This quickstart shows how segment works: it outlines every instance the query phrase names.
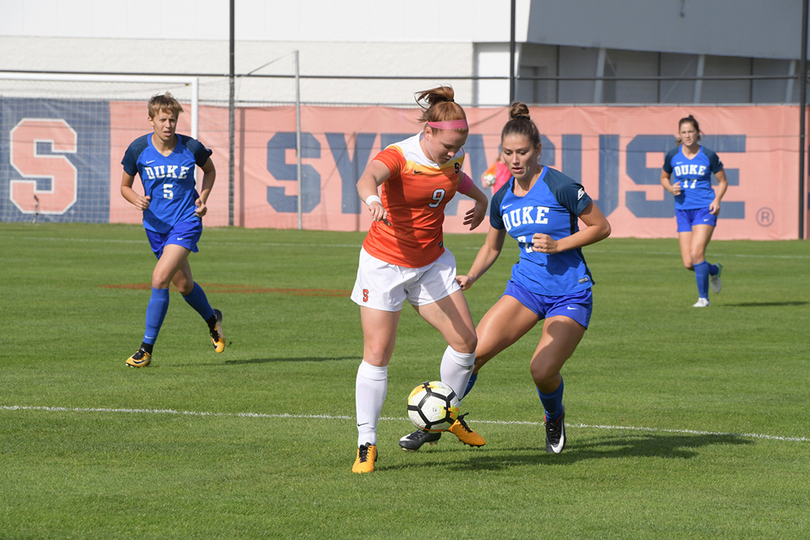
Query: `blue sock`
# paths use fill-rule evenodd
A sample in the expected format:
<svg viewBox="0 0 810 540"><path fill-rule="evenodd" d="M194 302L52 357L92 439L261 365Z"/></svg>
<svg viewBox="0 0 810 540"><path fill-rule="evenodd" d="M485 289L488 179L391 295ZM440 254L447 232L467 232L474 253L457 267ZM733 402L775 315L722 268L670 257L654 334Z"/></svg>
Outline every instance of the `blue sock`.
<svg viewBox="0 0 810 540"><path fill-rule="evenodd" d="M541 401L544 407L547 420L554 423L563 414L564 410L562 403L564 388L564 384L561 377L561 381L559 386L552 394L543 394L538 388L538 393Z"/></svg>
<svg viewBox="0 0 810 540"><path fill-rule="evenodd" d="M472 374L468 382L466 389L462 398L467 396L472 389L476 381L478 375L479 374L476 373Z"/></svg>
<svg viewBox="0 0 810 540"><path fill-rule="evenodd" d="M705 261L704 261L694 266L695 275L700 299L701 298L708 298L709 274L709 264Z"/></svg>
<svg viewBox="0 0 810 540"><path fill-rule="evenodd" d="M146 316L146 327L143 342L149 344L154 344L156 340L169 306L169 289L160 289L152 288L152 294L147 307Z"/></svg>
<svg viewBox="0 0 810 540"><path fill-rule="evenodd" d="M208 301L205 292L195 281L193 290L187 296L183 295L184 300L201 315L204 320L210 319L213 315L213 310Z"/></svg>
<svg viewBox="0 0 810 540"><path fill-rule="evenodd" d="M708 272L710 276L714 276L718 273L718 269L716 265L711 264L706 261L708 265Z"/></svg>

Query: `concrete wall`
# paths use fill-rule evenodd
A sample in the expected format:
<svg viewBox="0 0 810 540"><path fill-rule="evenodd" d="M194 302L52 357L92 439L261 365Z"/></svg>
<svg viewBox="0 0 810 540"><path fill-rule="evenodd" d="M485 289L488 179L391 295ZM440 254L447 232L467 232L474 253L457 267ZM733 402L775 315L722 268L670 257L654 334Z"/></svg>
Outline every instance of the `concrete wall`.
<svg viewBox="0 0 810 540"><path fill-rule="evenodd" d="M532 2L527 35L528 42L595 48L606 48L663 52L763 58L800 59L802 0L609 0L545 0Z"/></svg>

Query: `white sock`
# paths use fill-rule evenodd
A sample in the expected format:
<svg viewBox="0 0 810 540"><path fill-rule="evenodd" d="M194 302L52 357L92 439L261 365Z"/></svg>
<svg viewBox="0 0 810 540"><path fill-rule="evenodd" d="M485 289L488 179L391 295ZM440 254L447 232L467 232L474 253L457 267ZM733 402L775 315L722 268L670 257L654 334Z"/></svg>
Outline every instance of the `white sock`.
<svg viewBox="0 0 810 540"><path fill-rule="evenodd" d="M387 393L387 366L382 367L374 366L363 360L358 368L356 382L356 411L358 434L358 447L368 443L376 446L377 438L377 425Z"/></svg>
<svg viewBox="0 0 810 540"><path fill-rule="evenodd" d="M448 346L445 351L442 360L440 369L441 381L453 388L459 400L459 405L473 371L475 358L475 353L462 353L455 351L452 347Z"/></svg>

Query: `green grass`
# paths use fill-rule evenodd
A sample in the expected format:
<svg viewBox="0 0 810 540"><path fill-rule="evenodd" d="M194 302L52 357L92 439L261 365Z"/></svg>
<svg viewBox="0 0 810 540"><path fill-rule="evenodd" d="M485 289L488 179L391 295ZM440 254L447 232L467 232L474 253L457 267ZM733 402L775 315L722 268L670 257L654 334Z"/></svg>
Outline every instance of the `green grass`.
<svg viewBox="0 0 810 540"><path fill-rule="evenodd" d="M489 441L485 447L471 450L447 434L438 445L413 454L400 451L396 440L413 429L404 412L406 395L418 382L437 377L443 339L410 309L403 310L379 435L380 458L375 474L358 476L349 472L355 455L354 382L362 348L358 308L348 299L364 234L208 228L192 261L195 279L205 287L213 305L223 311L228 347L221 356L211 350L204 324L175 291L150 368L126 369L123 361L140 344L148 290L113 286L147 285L154 263L140 226L0 224L0 303L4 333L0 361L0 539L108 538L524 538L809 538L810 416L810 288L807 284L810 244L803 242L711 242L708 259L724 263L724 289L708 309L692 309L697 296L693 275L682 268L676 240L610 239L584 250L597 283L591 328L565 368L568 446L561 456L545 454L541 410L527 367L541 332L538 328L486 366L464 407L471 425ZM509 246L499 262L466 295L477 321L503 290L517 248ZM469 268L483 235L447 235L461 272Z"/></svg>

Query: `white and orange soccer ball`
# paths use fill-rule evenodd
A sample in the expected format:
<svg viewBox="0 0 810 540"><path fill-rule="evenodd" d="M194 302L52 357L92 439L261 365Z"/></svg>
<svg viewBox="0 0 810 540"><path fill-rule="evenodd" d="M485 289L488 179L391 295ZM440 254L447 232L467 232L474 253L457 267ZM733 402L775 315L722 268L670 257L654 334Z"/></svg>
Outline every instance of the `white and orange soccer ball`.
<svg viewBox="0 0 810 540"><path fill-rule="evenodd" d="M459 413L459 401L453 389L449 386L439 381L427 381L418 386L409 394L407 409L409 418L417 428L434 433L444 431L451 427L458 417Z"/></svg>

